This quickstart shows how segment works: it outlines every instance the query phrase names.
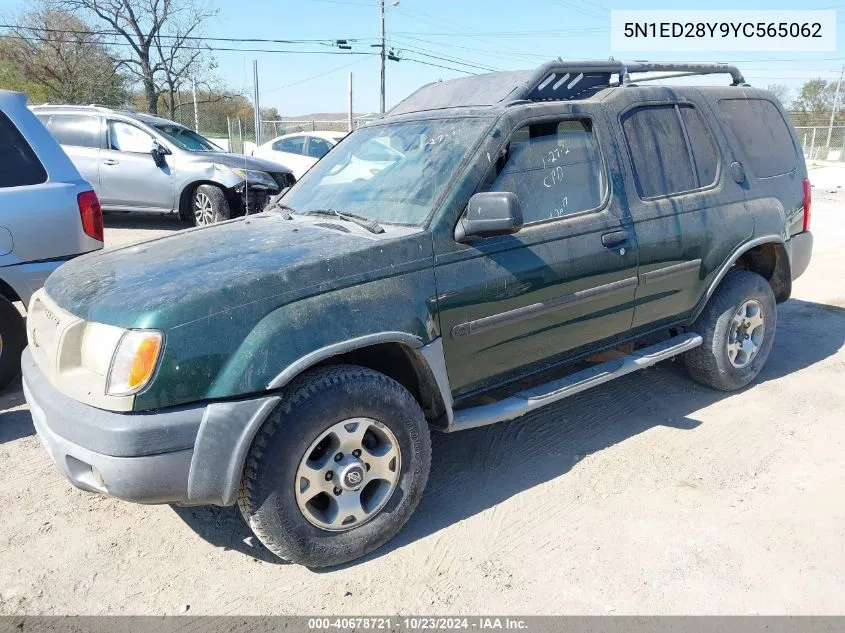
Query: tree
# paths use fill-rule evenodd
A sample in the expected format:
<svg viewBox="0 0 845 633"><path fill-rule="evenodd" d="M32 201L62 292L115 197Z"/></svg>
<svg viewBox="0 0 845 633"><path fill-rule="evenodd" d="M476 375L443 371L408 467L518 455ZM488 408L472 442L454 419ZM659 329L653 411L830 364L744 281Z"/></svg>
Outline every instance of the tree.
<svg viewBox="0 0 845 633"><path fill-rule="evenodd" d="M788 108L790 104L790 97L791 91L787 86L780 84L770 84L765 87L769 91L779 100L784 107Z"/></svg>
<svg viewBox="0 0 845 633"><path fill-rule="evenodd" d="M20 15L2 45L0 56L6 63L6 74L10 75L3 85L25 90L33 101L55 101L74 104L96 103L119 106L125 104L127 97L126 78L117 72L118 61L112 57L99 36L86 24L66 12L41 5ZM15 70L22 85L15 86Z"/></svg>
<svg viewBox="0 0 845 633"><path fill-rule="evenodd" d="M807 81L801 86L799 93L792 105L793 109L804 113L821 114L830 113L832 109L835 87L835 82L829 82L820 78Z"/></svg>
<svg viewBox="0 0 845 633"><path fill-rule="evenodd" d="M130 74L138 79L143 87L147 111L158 114L159 97L164 94L170 97L168 104L172 115L175 105L172 97L189 77L204 72L214 65L208 58L209 48L197 39L206 20L217 13L200 1L190 0L54 0L61 6L77 14L92 18L102 26L114 33L124 46L120 46L119 62Z"/></svg>

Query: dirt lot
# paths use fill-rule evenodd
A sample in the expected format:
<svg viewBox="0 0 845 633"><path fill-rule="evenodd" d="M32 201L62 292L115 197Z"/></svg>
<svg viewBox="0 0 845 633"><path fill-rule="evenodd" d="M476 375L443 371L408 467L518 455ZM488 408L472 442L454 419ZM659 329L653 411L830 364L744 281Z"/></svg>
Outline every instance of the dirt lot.
<svg viewBox="0 0 845 633"><path fill-rule="evenodd" d="M476 613L553 614L739 613L842 613L845 609L845 310L843 193L832 193L844 177L817 172L814 209L815 257L808 272L796 285L792 300L780 307L777 336L770 360L756 384L737 394L716 393L690 383L671 362L622 379L525 419L450 436L435 436L433 469L425 496L407 527L392 543L366 559L339 569L321 572L280 564L254 540L234 509L143 507L77 491L54 469L39 444L18 386L0 395L0 584L0 613L87 614ZM177 228L173 222L108 218L107 245L143 239Z"/></svg>

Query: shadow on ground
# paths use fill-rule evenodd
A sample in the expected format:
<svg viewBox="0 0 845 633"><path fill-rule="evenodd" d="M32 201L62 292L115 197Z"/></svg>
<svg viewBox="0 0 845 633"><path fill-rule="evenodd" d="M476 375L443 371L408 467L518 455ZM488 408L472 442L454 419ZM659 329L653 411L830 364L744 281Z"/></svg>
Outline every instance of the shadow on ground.
<svg viewBox="0 0 845 633"><path fill-rule="evenodd" d="M181 222L175 214L133 213L104 212L103 216L105 229L131 229L165 231L176 231L182 229L189 228L188 224Z"/></svg>
<svg viewBox="0 0 845 633"><path fill-rule="evenodd" d="M25 404L20 379L17 379L4 390L0 392L0 444L13 441L22 438L34 435L35 431L31 416L27 408L18 408Z"/></svg>
<svg viewBox="0 0 845 633"><path fill-rule="evenodd" d="M188 526L202 538L210 543L227 551L236 551L261 561L277 564L286 564L278 558L263 546L253 534L243 519L237 506L231 507L205 506L183 507L172 505L172 509Z"/></svg>
<svg viewBox="0 0 845 633"><path fill-rule="evenodd" d="M703 388L687 379L676 363L666 362L652 369L634 374L581 394L514 421L449 435L433 434L433 463L425 494L407 526L389 544L351 566L385 554L489 508L518 493L565 474L585 456L614 445L658 425L691 430L700 424L691 414L733 394ZM774 380L801 370L838 353L845 340L845 308L793 299L779 308L779 322L772 353L757 383ZM176 508L176 512L198 535L215 545L242 552L263 560L279 562L254 539L247 545L250 530L235 508Z"/></svg>

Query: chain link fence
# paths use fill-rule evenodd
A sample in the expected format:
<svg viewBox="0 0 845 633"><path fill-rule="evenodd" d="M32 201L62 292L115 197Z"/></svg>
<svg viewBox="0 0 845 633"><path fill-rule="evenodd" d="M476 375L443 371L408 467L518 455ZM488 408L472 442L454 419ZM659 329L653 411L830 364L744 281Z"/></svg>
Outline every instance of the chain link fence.
<svg viewBox="0 0 845 633"><path fill-rule="evenodd" d="M226 116L217 120L213 117L204 116L200 110L197 131L224 149L235 153L250 154L256 145L255 123L253 118L234 116ZM349 131L349 119L282 119L278 120L261 120L261 141L265 142L282 135L308 131L331 131L344 132ZM352 128L357 129L373 119L376 115L366 115L353 118ZM193 111L188 121L178 121L194 129Z"/></svg>
<svg viewBox="0 0 845 633"><path fill-rule="evenodd" d="M826 126L802 126L795 128L805 156L809 160L838 161L845 161L845 126L835 126L831 128Z"/></svg>
<svg viewBox="0 0 845 633"><path fill-rule="evenodd" d="M226 114L212 104L199 103L195 111L193 103L181 103L173 115L174 120L197 131L225 150L249 155L256 144L255 123L251 113L233 116ZM845 114L837 113L834 125L830 127L830 113L790 112L790 117L794 125L805 156L809 160L845 161ZM329 131L344 132L349 131L349 118L325 119L287 118L289 119L261 120L261 141L265 142L282 135L311 131ZM379 115L370 114L353 117L351 129L356 129L375 119Z"/></svg>

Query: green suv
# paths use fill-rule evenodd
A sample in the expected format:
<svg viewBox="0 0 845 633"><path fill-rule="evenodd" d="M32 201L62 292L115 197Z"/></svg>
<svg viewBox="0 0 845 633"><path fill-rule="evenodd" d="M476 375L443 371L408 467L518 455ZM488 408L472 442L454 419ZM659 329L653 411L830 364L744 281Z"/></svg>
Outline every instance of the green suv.
<svg viewBox="0 0 845 633"><path fill-rule="evenodd" d="M23 366L25 392L40 439L61 471L79 488L143 503L238 505L258 539L282 559L316 567L337 564L362 556L388 541L408 520L423 493L431 462L430 429L451 432L511 419L672 356L679 356L694 380L720 390L740 389L756 377L771 350L779 303L811 259L810 190L803 155L783 109L770 93L747 86L737 68L721 65L553 61L534 71L495 73L426 85L377 121L343 140L268 210L219 225L194 229L135 246L80 257L62 266L31 301ZM684 75L725 73L733 78L730 86L666 87L647 83L658 72ZM353 159L373 147L389 147L395 161L363 172Z"/></svg>

